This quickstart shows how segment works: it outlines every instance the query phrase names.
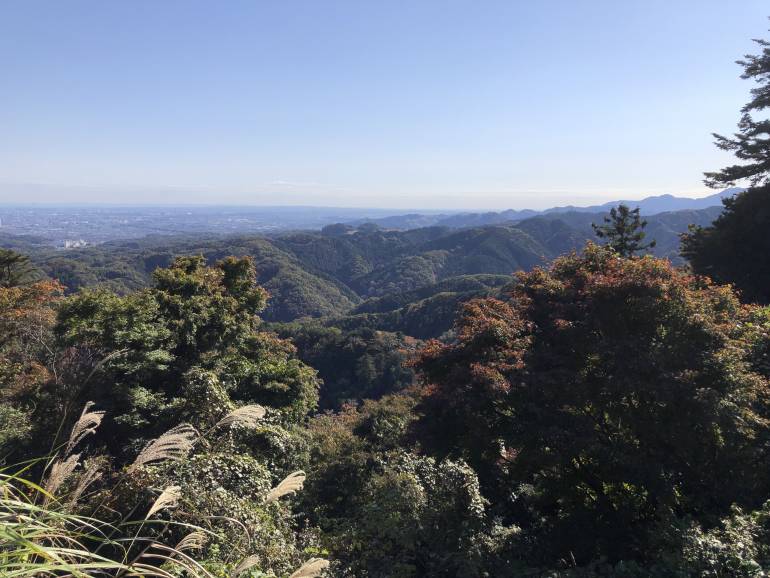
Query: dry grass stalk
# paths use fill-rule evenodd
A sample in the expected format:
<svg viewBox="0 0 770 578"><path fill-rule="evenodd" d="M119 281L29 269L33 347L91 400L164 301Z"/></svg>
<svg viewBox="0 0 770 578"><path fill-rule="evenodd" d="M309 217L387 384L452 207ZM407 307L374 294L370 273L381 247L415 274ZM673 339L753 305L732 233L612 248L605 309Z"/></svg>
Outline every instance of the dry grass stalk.
<svg viewBox="0 0 770 578"><path fill-rule="evenodd" d="M286 495L292 494L302 489L306 476L304 472L300 470L293 473L288 476L277 486L270 491L265 498L265 502L272 502Z"/></svg>
<svg viewBox="0 0 770 578"><path fill-rule="evenodd" d="M315 578L321 575L324 570L329 567L329 563L327 560L318 558L311 558L302 565L298 570L291 574L289 578Z"/></svg>
<svg viewBox="0 0 770 578"><path fill-rule="evenodd" d="M180 486L169 486L163 490L159 496L155 501L147 513L146 518L150 517L154 514L162 510L171 508L176 506L181 496L181 490Z"/></svg>
<svg viewBox="0 0 770 578"><path fill-rule="evenodd" d="M96 481L101 478L102 474L99 462L92 462L82 473L75 488L69 498L70 505L76 503L88 487L89 487Z"/></svg>
<svg viewBox="0 0 770 578"><path fill-rule="evenodd" d="M247 405L236 409L229 413L224 417L214 426L215 428L224 427L230 427L238 425L250 428L255 428L261 425L261 421L266 414L265 408L259 405L255 404L253 405Z"/></svg>
<svg viewBox="0 0 770 578"><path fill-rule="evenodd" d="M45 489L49 494L54 495L64 481L73 473L79 462L80 454L74 454L63 460L57 459L52 463L48 477L45 484Z"/></svg>
<svg viewBox="0 0 770 578"><path fill-rule="evenodd" d="M94 404L90 401L86 403L79 419L73 427L69 440L64 453L66 455L70 454L77 444L88 435L94 433L105 415L105 411L90 411Z"/></svg>
<svg viewBox="0 0 770 578"><path fill-rule="evenodd" d="M248 557L241 561L231 573L231 578L237 578L241 574L247 571L251 568L258 564L260 560L259 556L253 555Z"/></svg>
<svg viewBox="0 0 770 578"><path fill-rule="evenodd" d="M131 465L128 470L131 471L142 465L163 461L177 461L183 459L188 455L198 438L198 433L196 429L187 423L173 428L156 439L148 443L142 451Z"/></svg>
<svg viewBox="0 0 770 578"><path fill-rule="evenodd" d="M176 552L184 552L194 550L200 550L204 547L208 540L206 535L200 531L194 531L187 535L179 541L175 548Z"/></svg>

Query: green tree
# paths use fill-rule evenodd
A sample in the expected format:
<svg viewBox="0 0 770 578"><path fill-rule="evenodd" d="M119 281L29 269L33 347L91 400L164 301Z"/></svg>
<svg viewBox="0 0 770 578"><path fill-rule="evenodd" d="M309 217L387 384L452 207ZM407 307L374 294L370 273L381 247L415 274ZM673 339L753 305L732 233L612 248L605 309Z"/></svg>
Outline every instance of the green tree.
<svg viewBox="0 0 770 578"><path fill-rule="evenodd" d="M150 436L157 435L177 423L180 413L193 423L207 425L208 416L231 408L232 404L257 403L273 409L284 425L300 422L317 404L318 381L314 371L297 359L292 344L260 329L259 312L265 307L266 293L257 283L252 259L228 257L209 268L201 256L177 258L169 268L155 270L155 287L121 297L103 290L86 290L67 299L60 306L57 329L61 347L72 348L78 361L70 370L69 381L81 388L75 397L94 401L112 416L105 424L108 444L135 445ZM121 447L112 447L119 454Z"/></svg>
<svg viewBox="0 0 770 578"><path fill-rule="evenodd" d="M488 504L481 494L476 473L462 460L438 460L409 451L408 428L417 416L412 411L417 398L414 390L376 400L367 400L357 407L348 406L336 414L323 414L310 421L311 457L308 467L308 483L301 497L305 500L302 509L311 513L311 522L317 523L323 532L325 543L339 562L344 576L417 578L496 576L512 576L510 557L497 555L499 549L506 546L516 529L503 528L487 515Z"/></svg>
<svg viewBox="0 0 770 578"><path fill-rule="evenodd" d="M736 286L745 302L770 303L770 223L770 187L757 187L724 200L724 210L711 227L690 227L689 233L683 234L681 252L696 273L707 276L720 283L729 283Z"/></svg>
<svg viewBox="0 0 770 578"><path fill-rule="evenodd" d="M637 253L655 247L656 243L654 240L646 244L643 242L646 236L644 229L648 222L641 219L639 207L632 210L624 204L620 204L617 208L612 208L609 216L604 218L604 225L591 224L598 238L607 239L607 245L623 257L632 257Z"/></svg>
<svg viewBox="0 0 770 578"><path fill-rule="evenodd" d="M316 372L296 359L292 345L263 330L258 315L266 303L266 292L258 285L251 258L226 258L209 267L202 257L185 257L154 273L154 287L121 297L105 290L89 290L61 300L61 286L50 280L0 290L0 452L26 464L24 470L54 479L62 487L61 505L98 521L146 527L148 537L181 541L192 526L207 530L203 564L224 577L247 555L272 575L287 575L306 558L306 547L318 552L311 530L300 532L292 520L288 490L272 492L290 474L294 492L305 477L295 466L302 449L297 430L318 399ZM179 505L162 512L163 525L144 523L145 514L164 489L173 489L173 502ZM68 500L84 480L90 484L80 503ZM52 451L51 459L35 460L42 448ZM95 442L88 450L79 442L85 435ZM77 422L71 438L66 438L67 425Z"/></svg>
<svg viewBox="0 0 770 578"><path fill-rule="evenodd" d="M689 261L695 272L706 275L719 282L734 284L741 292L745 300L770 303L770 209L770 123L770 119L756 119L753 115L770 109L770 43L765 40L755 40L762 50L759 55L747 55L744 60L738 61L744 70L741 78L755 80L759 85L751 90L752 98L743 108L738 132L730 138L715 134L717 146L725 150L732 151L742 163L729 166L717 172L706 173L706 184L715 188L732 184L746 179L753 187L731 198L724 199L724 211L711 227L693 227L682 238L682 253Z"/></svg>
<svg viewBox="0 0 770 578"><path fill-rule="evenodd" d="M711 285L673 268L668 261L653 258L619 259L608 249L590 244L583 254L558 258L550 269L521 274L509 300L484 299L468 304L457 328L457 343L430 343L420 365L426 392L417 429L423 446L436 456L466 460L479 474L484 494L498 506L498 513L530 532L540 564L573 557L581 564L600 557L648 562L667 544L676 521L685 516L706 521L728 514L732 502L755 507L767 497L765 444L768 439L767 378L752 368L759 352L752 343L762 332L755 330L754 308L742 306L729 288Z"/></svg>
<svg viewBox="0 0 770 578"><path fill-rule="evenodd" d="M28 257L9 249L0 249L0 286L5 287L12 287L32 281L35 276L35 269Z"/></svg>
<svg viewBox="0 0 770 578"><path fill-rule="evenodd" d="M761 53L756 55L746 55L743 60L736 61L744 70L741 78L756 81L759 85L751 90L752 99L741 109L742 116L738 124L738 132L731 137L714 134L718 148L734 153L737 158L745 163L728 166L717 172L705 173L707 185L713 187L729 186L747 178L752 186L765 186L770 184L770 119L755 119L752 113L760 113L770 107L770 42L762 39L755 40L761 49Z"/></svg>
<svg viewBox="0 0 770 578"><path fill-rule="evenodd" d="M476 474L466 463L447 460L437 463L434 459L405 452L396 452L384 459L383 465L370 475L360 494L354 497L355 507L354 514L349 520L351 533L355 538L344 556L352 574L383 578L450 577L469 578L483 575L483 536L488 524L485 514L485 502L480 493Z"/></svg>
<svg viewBox="0 0 770 578"><path fill-rule="evenodd" d="M299 358L318 371L323 384L320 390L319 409L339 409L343 404L368 399L375 399L392 392L402 390L413 383L414 372L405 362L417 345L415 340L393 333L389 333L366 328L344 330L312 323L272 325L280 336L290 339L296 347Z"/></svg>

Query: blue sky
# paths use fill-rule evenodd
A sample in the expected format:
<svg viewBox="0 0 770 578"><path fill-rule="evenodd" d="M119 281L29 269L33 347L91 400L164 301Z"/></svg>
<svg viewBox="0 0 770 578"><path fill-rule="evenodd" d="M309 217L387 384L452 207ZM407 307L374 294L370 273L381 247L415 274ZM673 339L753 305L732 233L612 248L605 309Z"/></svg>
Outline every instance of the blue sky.
<svg viewBox="0 0 770 578"><path fill-rule="evenodd" d="M492 1L366 0L197 1L193 0L0 0L0 202L57 202L299 204L407 208L486 209L541 207L670 193L694 196L710 193L701 184L702 171L719 168L731 158L713 147L710 132L732 132L751 85L740 79L736 59L753 50L751 37L768 37L770 7L765 0Z"/></svg>

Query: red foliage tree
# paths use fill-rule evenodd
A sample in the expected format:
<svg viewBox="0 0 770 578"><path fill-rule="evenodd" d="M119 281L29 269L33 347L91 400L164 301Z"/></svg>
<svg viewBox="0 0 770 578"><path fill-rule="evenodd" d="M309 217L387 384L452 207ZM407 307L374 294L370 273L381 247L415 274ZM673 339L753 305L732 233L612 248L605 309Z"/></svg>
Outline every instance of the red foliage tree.
<svg viewBox="0 0 770 578"><path fill-rule="evenodd" d="M426 386L418 428L425 448L439 455L465 459L479 471L486 491L511 517L528 516L527 527L538 527L544 548L560 557L590 559L604 554L614 559L638 558L657 549L650 543L664 538L673 521L688 516L703 518L725 512L733 502L751 503L766 495L762 448L768 432L768 381L751 367L753 308L740 304L732 290L674 269L668 261L647 257L629 260L590 243L583 255L574 254L556 260L552 267L519 274L519 283L508 300L484 299L469 303L458 324L456 343L429 343L418 366Z"/></svg>

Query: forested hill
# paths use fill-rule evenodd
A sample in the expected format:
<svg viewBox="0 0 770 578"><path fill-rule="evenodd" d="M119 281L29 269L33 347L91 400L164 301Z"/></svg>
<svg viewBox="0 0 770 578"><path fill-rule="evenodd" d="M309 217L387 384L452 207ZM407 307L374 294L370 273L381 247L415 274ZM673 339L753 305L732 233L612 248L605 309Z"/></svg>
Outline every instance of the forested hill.
<svg viewBox="0 0 770 578"><path fill-rule="evenodd" d="M518 270L529 270L571 250L582 247L586 240L595 238L590 224L602 221L603 213L570 212L540 215L509 224L465 228L427 227L408 230L384 230L368 224L355 229L344 226L328 227L321 231L301 231L273 237L247 236L152 236L137 240L118 241L70 251L53 250L35 242L33 237L3 237L0 244L31 254L36 264L48 275L58 279L72 291L97 284L124 294L148 284L152 270L169 265L175 255L203 254L210 263L229 255L251 255L255 260L260 282L272 295L264 316L266 320L284 322L306 317L356 316L344 322L400 330L427 338L450 325L457 300L502 286L502 280L493 276L507 276ZM701 210L663 213L648 218L647 235L657 241L654 253L679 263L679 236L690 224L709 225L722 209L713 207ZM436 308L443 313L434 319L437 326L416 331L414 317Z"/></svg>

